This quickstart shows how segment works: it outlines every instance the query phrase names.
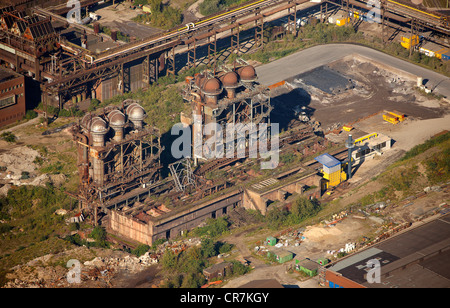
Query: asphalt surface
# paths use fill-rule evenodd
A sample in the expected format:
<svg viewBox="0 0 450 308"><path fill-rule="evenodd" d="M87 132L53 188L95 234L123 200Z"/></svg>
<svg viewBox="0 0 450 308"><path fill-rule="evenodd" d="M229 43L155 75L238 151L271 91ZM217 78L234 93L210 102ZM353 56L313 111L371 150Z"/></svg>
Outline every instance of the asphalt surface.
<svg viewBox="0 0 450 308"><path fill-rule="evenodd" d="M379 51L364 46L349 44L328 44L326 45L314 46L270 63L257 67L258 80L260 83L268 86L297 75L311 70L315 68L343 58L344 57L353 54L359 54L363 56L415 75L423 78L425 84L428 88L433 90L433 93L442 95L447 98L450 98L450 78L422 67L394 57Z"/></svg>

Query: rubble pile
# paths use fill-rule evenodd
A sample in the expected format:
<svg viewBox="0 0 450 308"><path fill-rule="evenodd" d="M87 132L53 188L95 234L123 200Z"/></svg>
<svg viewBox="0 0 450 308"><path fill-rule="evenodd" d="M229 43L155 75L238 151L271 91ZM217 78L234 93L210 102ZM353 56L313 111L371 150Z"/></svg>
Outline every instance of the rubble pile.
<svg viewBox="0 0 450 308"><path fill-rule="evenodd" d="M125 270L131 274L139 273L155 262L147 253L139 258L135 256L120 252L119 254L101 257L99 256L87 261L79 263L80 267L80 282L73 282L68 278L73 268L65 267L65 262L61 260L57 260L59 257L52 254L37 258L23 265L19 265L13 268L11 273L7 273L6 277L9 281L5 284L4 288L56 288L89 287L105 287L112 286L111 281L120 270ZM69 259L74 260L79 261L76 259ZM53 264L58 263L58 265Z"/></svg>

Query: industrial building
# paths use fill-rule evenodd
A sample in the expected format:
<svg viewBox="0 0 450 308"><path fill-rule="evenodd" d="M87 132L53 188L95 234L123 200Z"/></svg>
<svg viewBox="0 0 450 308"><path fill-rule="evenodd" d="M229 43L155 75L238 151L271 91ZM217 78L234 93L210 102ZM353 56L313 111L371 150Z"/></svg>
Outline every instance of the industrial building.
<svg viewBox="0 0 450 308"><path fill-rule="evenodd" d="M306 258L301 260L297 259L295 261L295 269L304 273L312 277L317 275L319 264L308 258Z"/></svg>
<svg viewBox="0 0 450 308"><path fill-rule="evenodd" d="M76 197L79 201L80 210L94 211L94 223L97 223L97 210L128 203L133 198L139 198L148 191L147 187L155 183L159 178L160 163L159 159L163 149L160 144L160 133L158 129L145 124L145 113L143 108L136 102L132 100L127 100L119 107L106 108L103 114L86 114L77 125L73 126L71 131L78 150L79 193Z"/></svg>
<svg viewBox="0 0 450 308"><path fill-rule="evenodd" d="M25 77L8 69L0 68L0 127L10 124L22 119L25 115L26 111L25 88Z"/></svg>
<svg viewBox="0 0 450 308"><path fill-rule="evenodd" d="M328 265L325 270L325 284L331 288L450 288L450 267L448 263L450 255L450 214L439 215L430 221L420 223L415 227L411 227L397 233L382 241ZM373 268L367 264L369 260L376 260L380 263L379 283L369 280L367 275Z"/></svg>
<svg viewBox="0 0 450 308"><path fill-rule="evenodd" d="M183 96L186 102L190 104L192 111L192 115L184 115L182 119L186 125L200 125L205 128L208 124L217 124L221 128L223 135L218 136L218 132L211 136L206 134L197 135L194 131L193 140L193 156L195 160L207 157L217 157L218 153L232 152L237 159L236 153L240 152L244 153L244 149L238 148L238 135L241 131L233 132L233 139L227 139L226 149L215 148L217 141L224 142L216 139L228 133L226 125L233 125L238 131L238 125L242 125L242 130L246 124L251 128L258 124L265 123L266 136L260 130L258 138L264 137L269 140L270 128L270 112L272 108L270 101L270 91L267 87L257 83L257 77L254 67L243 62L242 64L236 63L233 68L223 66L221 70L205 71L192 77L187 78ZM250 132L245 135L245 156L256 155L258 148L251 148L248 141ZM205 153L204 145L206 140L210 141L212 136L214 138L208 153ZM200 123L195 123L194 117L198 117ZM231 157L227 153L227 159Z"/></svg>
<svg viewBox="0 0 450 308"><path fill-rule="evenodd" d="M338 185L347 178L346 172L343 169L342 162L329 154L325 153L315 158L322 166L322 170L323 178L327 181L323 181L322 190L326 190L329 186L336 186Z"/></svg>
<svg viewBox="0 0 450 308"><path fill-rule="evenodd" d="M354 23L359 20L370 21L367 3L355 1L311 1L265 0L242 4L230 11L218 13L207 18L174 28L169 31L140 40L118 41L118 29L110 29L110 35L102 33L100 24L96 20L90 28L83 24L68 22L67 15L73 8L62 0L4 0L0 9L0 62L33 81L41 87L40 100L44 105L51 105L58 108L68 108L83 101L95 98L103 101L112 97L145 87L158 80L159 76L170 74L174 75L182 66L195 67L199 61L197 51L198 47L207 47L207 55L203 60L211 69L217 65L218 55L218 42L224 37L229 37L231 53L239 54L243 40L239 33L250 28L255 32L253 49L264 48L264 32L269 22L284 17L288 17L288 24L282 31L296 33L297 12L301 8L316 6L320 8L320 21L328 21L337 7L344 11L344 15L335 22L339 25ZM411 26L411 36L418 36L419 32L431 31L448 36L448 26L444 12L425 12L397 2L388 0L382 14L381 22L384 39L386 39L386 26ZM98 4L106 5L107 1L91 0L79 0L79 14L89 11ZM176 54L187 53L187 63L180 63L175 60ZM445 59L446 49L437 53L441 59Z"/></svg>
<svg viewBox="0 0 450 308"><path fill-rule="evenodd" d="M167 239L175 237L196 227L209 218L216 218L229 213L232 209L240 207L257 210L265 214L273 202L278 200L283 201L291 194L304 194L308 196L320 196L320 178L314 169L297 167L290 171L281 173L265 183L258 183L247 189L243 189L240 185L236 185L235 180L218 179L214 181L208 181L204 178L206 173L225 167L249 157L249 150L246 150L244 157L201 159L197 166L193 166L193 159L185 158L163 167L170 168L170 177L143 187L136 187L134 191L112 198L106 202L102 193L108 229L112 233L150 245L159 239ZM247 64L226 72L221 72L215 78L210 71L187 79L186 88L183 94L189 104L204 122L218 121L221 125L231 122L238 123L265 122L270 123L269 113L271 109L268 89L257 84L253 68ZM182 114L182 122L186 125L192 125L192 118ZM227 92L222 95L222 86ZM126 199L129 194L134 196ZM308 190L309 187L318 187Z"/></svg>
<svg viewBox="0 0 450 308"><path fill-rule="evenodd" d="M354 159L355 163L359 163L364 160L374 155L381 155L385 151L390 149L392 144L392 138L383 134L379 133L371 133L358 138L354 140L355 147L353 148L352 155L353 160Z"/></svg>

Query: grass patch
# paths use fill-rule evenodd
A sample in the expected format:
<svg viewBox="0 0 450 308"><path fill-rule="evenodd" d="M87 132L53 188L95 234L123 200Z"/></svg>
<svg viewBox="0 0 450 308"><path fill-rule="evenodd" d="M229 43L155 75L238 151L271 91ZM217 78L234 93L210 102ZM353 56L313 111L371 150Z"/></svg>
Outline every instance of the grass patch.
<svg viewBox="0 0 450 308"><path fill-rule="evenodd" d="M415 146L407 152L405 154L401 159L401 161L404 161L416 156L424 152L429 149L445 142L449 140L450 138L450 132L447 132L431 138L430 139L423 143Z"/></svg>

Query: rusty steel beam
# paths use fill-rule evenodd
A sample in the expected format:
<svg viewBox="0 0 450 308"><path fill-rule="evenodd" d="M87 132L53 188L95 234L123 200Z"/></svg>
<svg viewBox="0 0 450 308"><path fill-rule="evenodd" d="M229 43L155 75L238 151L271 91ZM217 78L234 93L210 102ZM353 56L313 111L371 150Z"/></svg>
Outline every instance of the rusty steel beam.
<svg viewBox="0 0 450 308"><path fill-rule="evenodd" d="M43 85L43 91L49 91L55 93L80 85L98 78L107 76L110 71L116 72L119 66L132 61L146 56L146 55L159 53L172 48L180 43L180 41L176 41L160 46L154 48L150 50L145 50L128 56L122 59L118 59L111 62L76 73L76 74L57 79L50 83Z"/></svg>

